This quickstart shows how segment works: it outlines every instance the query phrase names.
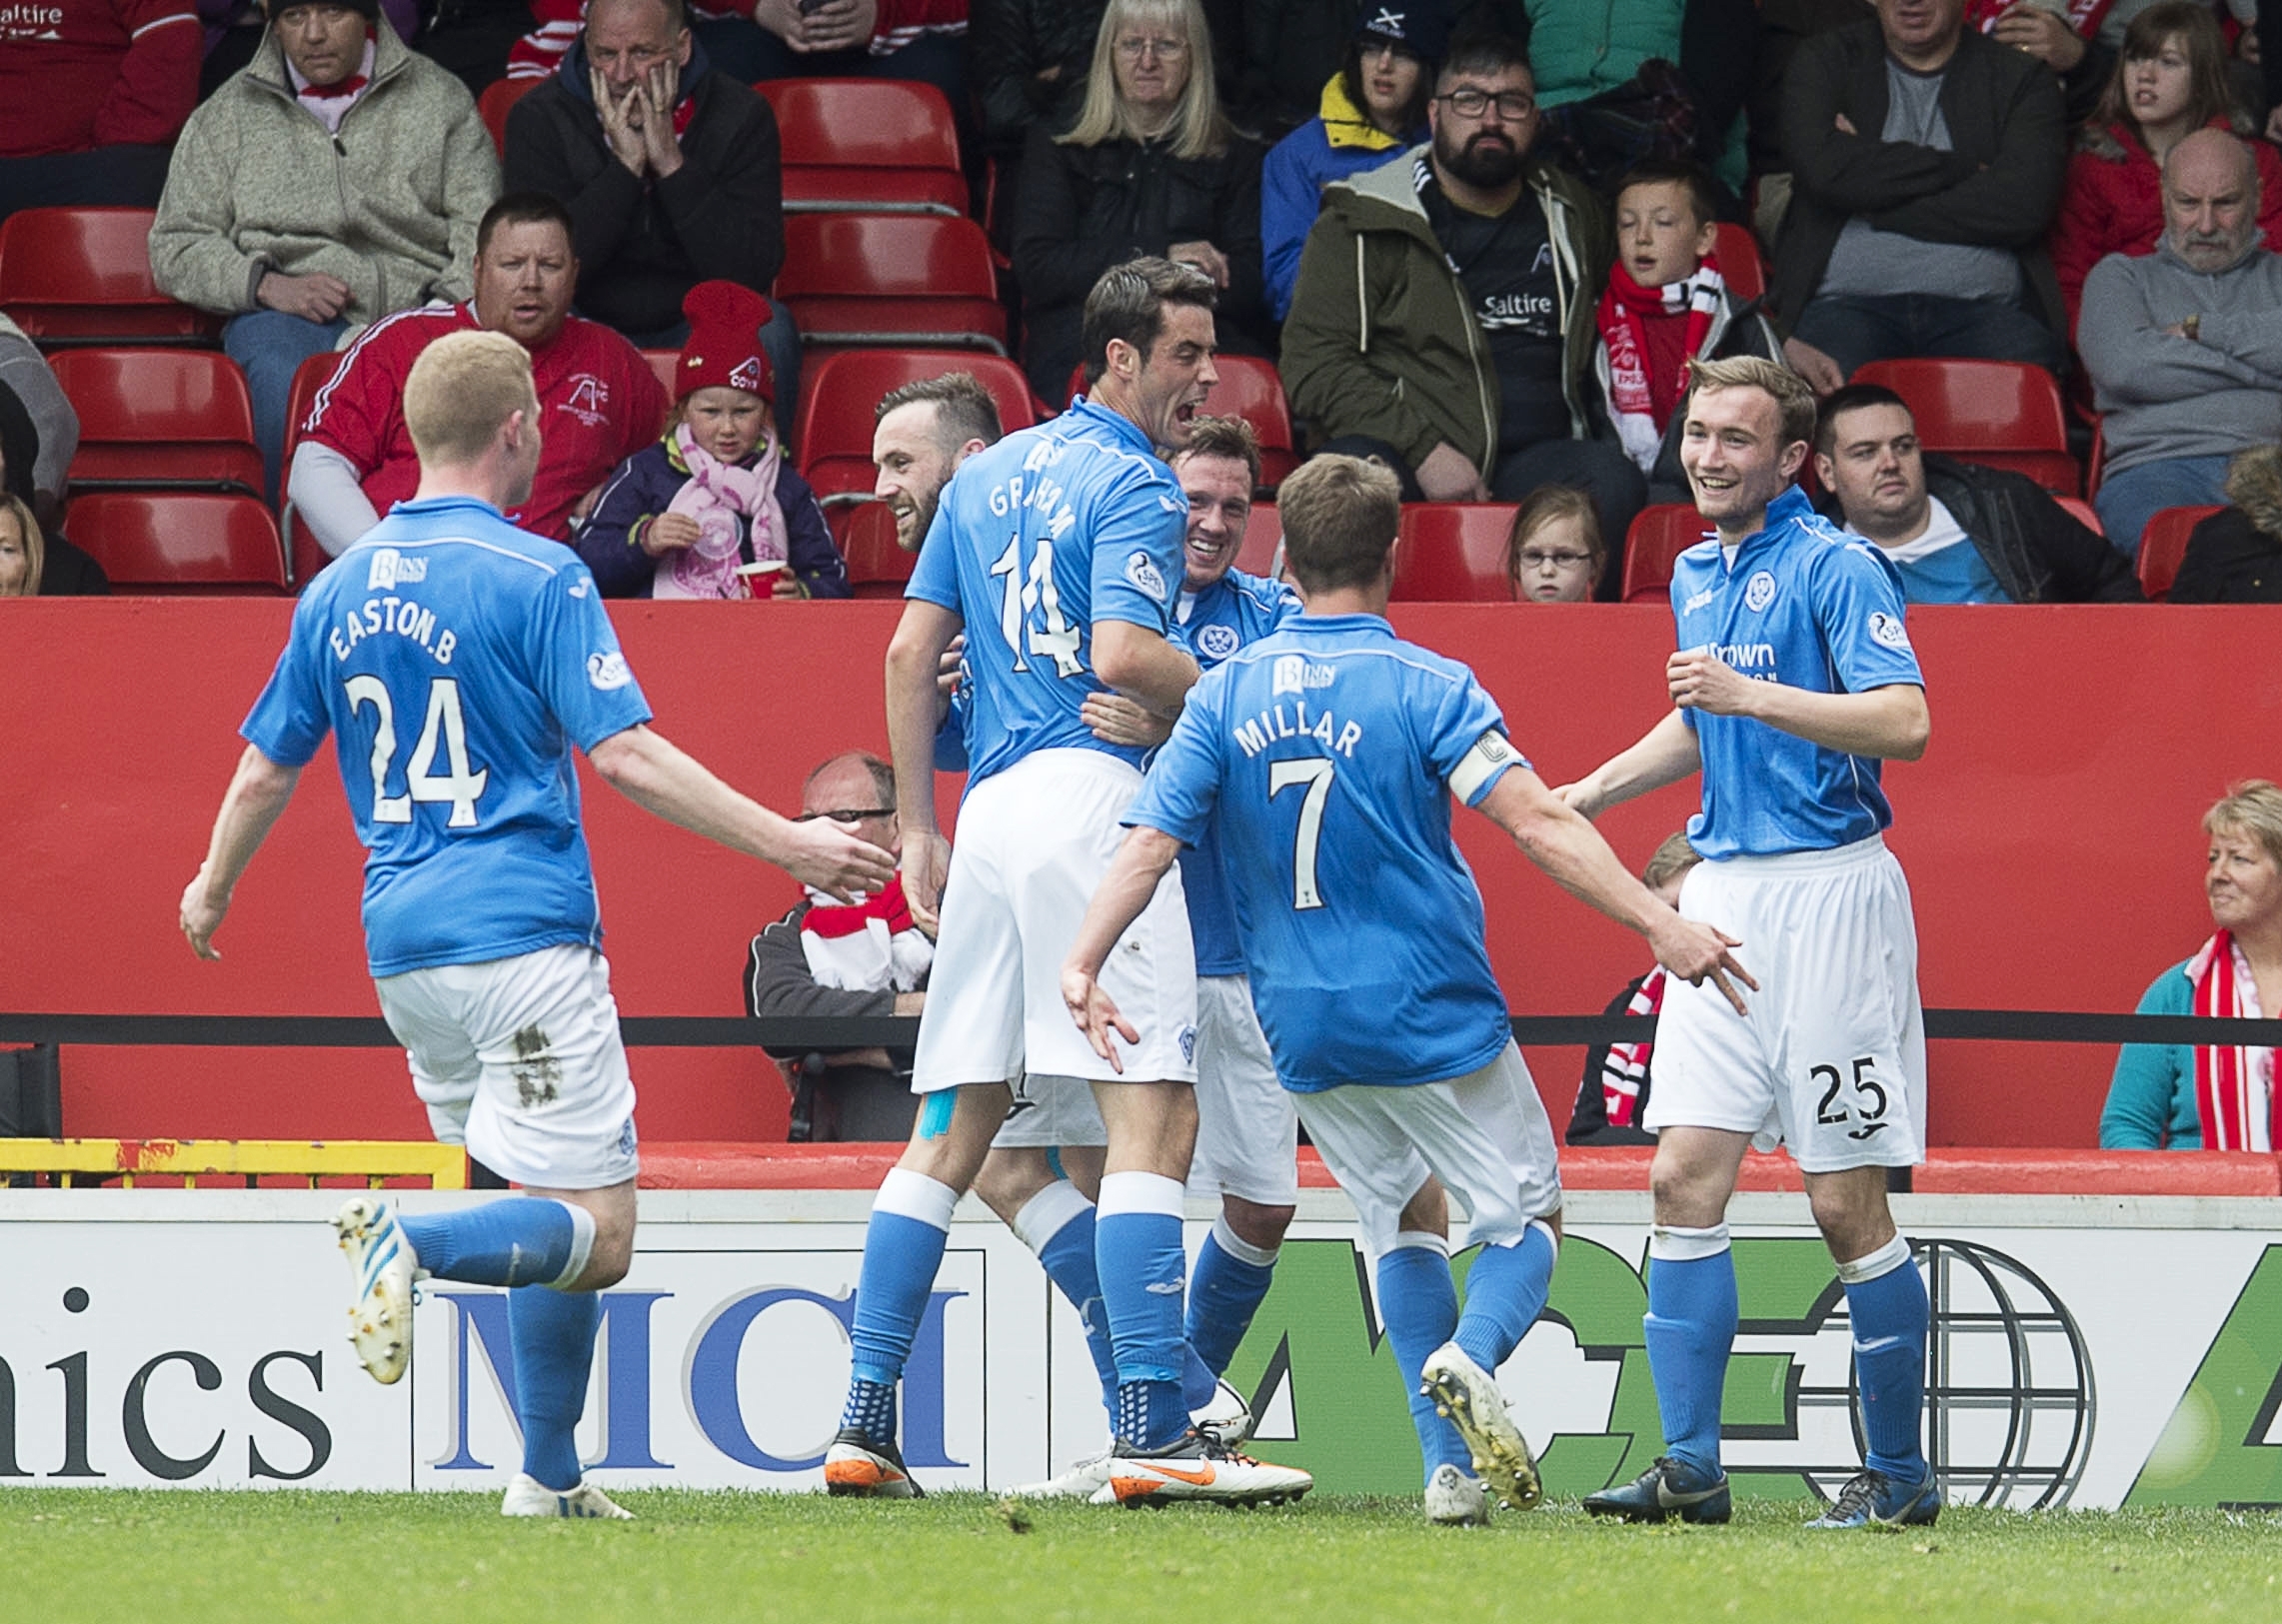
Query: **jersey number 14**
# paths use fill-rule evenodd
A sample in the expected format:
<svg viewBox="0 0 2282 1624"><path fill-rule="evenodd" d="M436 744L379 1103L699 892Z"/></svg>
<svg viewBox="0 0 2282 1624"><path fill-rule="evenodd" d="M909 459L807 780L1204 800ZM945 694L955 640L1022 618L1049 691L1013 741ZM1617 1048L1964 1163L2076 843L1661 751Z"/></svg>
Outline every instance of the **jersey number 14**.
<svg viewBox="0 0 2282 1624"><path fill-rule="evenodd" d="M360 675L346 679L345 692L353 710L371 705L377 720L370 765L373 785L372 820L377 823L410 824L415 802L450 804L449 827L473 827L478 823L477 805L488 784L488 770L472 768L468 754L466 724L457 680L440 677L431 681L424 725L406 769L406 796L390 796L385 792L398 744L392 695L379 677ZM447 770L441 777L433 772L440 744Z"/></svg>
<svg viewBox="0 0 2282 1624"><path fill-rule="evenodd" d="M1018 531L989 573L994 577L1005 577L1000 630L1014 656L1013 671L1026 673L1030 668L1025 656L1025 633L1028 629L1028 653L1053 659L1059 678L1075 677L1085 669L1079 657L1081 630L1067 622L1054 576L1055 547L1052 537L1037 537L1037 548L1026 576L1020 559L1024 536ZM1039 624L1029 625L1032 611L1041 611Z"/></svg>

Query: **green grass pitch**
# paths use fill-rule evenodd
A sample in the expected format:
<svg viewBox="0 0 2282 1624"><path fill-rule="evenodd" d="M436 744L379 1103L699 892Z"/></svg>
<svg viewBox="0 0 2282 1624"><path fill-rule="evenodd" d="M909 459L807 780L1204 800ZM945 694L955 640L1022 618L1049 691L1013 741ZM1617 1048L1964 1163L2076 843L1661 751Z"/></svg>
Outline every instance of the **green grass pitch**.
<svg viewBox="0 0 2282 1624"><path fill-rule="evenodd" d="M635 1524L506 1522L491 1496L109 1491L0 1489L0 1616L12 1620L388 1620L400 1624L459 1618L707 1624L734 1619L931 1621L961 1619L1214 1618L1268 1621L1525 1619L1549 1624L1715 1620L2133 1621L2282 1619L2282 1519L2221 1512L2020 1514L1948 1510L1934 1529L1838 1536L1802 1532L1803 1507L1748 1502L1728 1529L1626 1528L1596 1523L1571 1504L1500 1516L1488 1530L1429 1529L1413 1504L1351 1497L1246 1513L1188 1506L1151 1513L946 1494L918 1504L839 1502L811 1496L651 1491L624 1495Z"/></svg>

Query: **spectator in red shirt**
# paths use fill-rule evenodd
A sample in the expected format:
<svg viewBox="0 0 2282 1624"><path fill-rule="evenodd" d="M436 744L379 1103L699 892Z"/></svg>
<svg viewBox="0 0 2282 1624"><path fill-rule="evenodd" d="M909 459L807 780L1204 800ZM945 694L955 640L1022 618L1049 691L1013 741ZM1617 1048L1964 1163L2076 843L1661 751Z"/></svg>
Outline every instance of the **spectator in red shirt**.
<svg viewBox="0 0 2282 1624"><path fill-rule="evenodd" d="M669 402L643 354L610 328L568 314L578 271L568 213L554 198L536 194L510 194L487 211L477 232L474 299L467 304L404 311L368 327L316 398L289 475L288 494L300 517L328 554L338 555L418 486L418 460L402 413L402 392L413 362L429 343L446 333L473 328L505 333L531 351L544 446L532 499L507 519L524 529L567 542L603 482L620 462L657 439Z"/></svg>
<svg viewBox="0 0 2282 1624"><path fill-rule="evenodd" d="M2197 129L2217 126L2247 137L2255 133L2248 118L2238 118L2230 104L2225 43L2214 15L2200 0L2165 0L2131 19L2116 69L2071 158L2060 211L2050 236L2050 250L2073 341L2086 277L2094 265L2113 252L2135 257L2154 253L2165 225L2160 168L2173 146ZM2269 245L2282 244L2282 153L2255 139L2248 143L2257 163L2262 201L2259 222Z"/></svg>
<svg viewBox="0 0 2282 1624"><path fill-rule="evenodd" d="M0 7L0 220L19 209L63 205L155 206L165 183L169 148L196 103L203 37L195 0L26 0Z"/></svg>

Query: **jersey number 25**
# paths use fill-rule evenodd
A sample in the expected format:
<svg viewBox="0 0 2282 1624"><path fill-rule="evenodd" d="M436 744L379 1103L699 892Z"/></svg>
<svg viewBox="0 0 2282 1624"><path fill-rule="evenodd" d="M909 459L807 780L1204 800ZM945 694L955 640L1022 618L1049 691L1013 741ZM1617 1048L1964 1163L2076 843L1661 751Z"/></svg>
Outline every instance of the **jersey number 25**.
<svg viewBox="0 0 2282 1624"><path fill-rule="evenodd" d="M373 785L373 822L410 824L414 802L447 803L452 807L448 827L474 827L478 822L477 804L488 785L488 770L472 768L467 751L466 725L457 680L444 678L432 679L423 728L406 769L406 796L387 796L386 785L398 746L392 697L384 683L373 675L360 675L347 679L344 686L352 710L371 705L377 720L370 765ZM440 741L448 770L440 777L433 772Z"/></svg>

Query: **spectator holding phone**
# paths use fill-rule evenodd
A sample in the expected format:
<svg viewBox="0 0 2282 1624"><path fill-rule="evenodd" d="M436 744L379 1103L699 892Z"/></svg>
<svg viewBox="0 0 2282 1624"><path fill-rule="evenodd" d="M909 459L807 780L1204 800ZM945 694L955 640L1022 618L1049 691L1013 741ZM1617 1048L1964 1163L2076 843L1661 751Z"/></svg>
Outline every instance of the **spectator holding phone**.
<svg viewBox="0 0 2282 1624"><path fill-rule="evenodd" d="M679 398L664 439L629 458L607 483L575 545L606 597L709 599L850 597L846 572L812 488L794 471L774 428L774 376L759 337L772 312L768 301L739 284L714 280L694 287L683 305L692 330L676 371Z"/></svg>

